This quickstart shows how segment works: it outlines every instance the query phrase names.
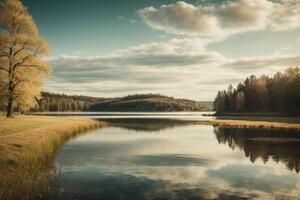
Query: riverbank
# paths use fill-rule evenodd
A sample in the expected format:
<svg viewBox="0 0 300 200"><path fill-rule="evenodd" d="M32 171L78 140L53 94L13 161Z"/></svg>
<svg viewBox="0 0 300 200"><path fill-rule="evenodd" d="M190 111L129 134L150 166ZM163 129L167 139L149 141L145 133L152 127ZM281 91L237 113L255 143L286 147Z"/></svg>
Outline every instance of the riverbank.
<svg viewBox="0 0 300 200"><path fill-rule="evenodd" d="M228 117L228 118L224 117L222 118L213 119L205 120L200 120L196 121L197 124L201 124L217 126L222 127L246 128L257 128L272 129L293 130L300 131L300 120L298 119L282 118L273 118L263 117L265 118L253 117L249 118L249 117L232 118Z"/></svg>
<svg viewBox="0 0 300 200"><path fill-rule="evenodd" d="M104 123L89 119L64 118L60 117L17 116L14 118L10 119L0 116L0 166L8 163L14 165L25 159L30 159L29 157L36 157L31 159L38 160L48 154L53 152L62 144L67 140L75 136L80 133L93 128L104 126Z"/></svg>
<svg viewBox="0 0 300 200"><path fill-rule="evenodd" d="M3 116L0 116L0 199L34 199L38 196L42 199L51 194L49 188L53 186L50 182L56 177L54 163L54 158L57 151L66 141L74 137L91 129L105 126L105 124L91 119L87 119L37 116L17 116L11 119L7 119Z"/></svg>

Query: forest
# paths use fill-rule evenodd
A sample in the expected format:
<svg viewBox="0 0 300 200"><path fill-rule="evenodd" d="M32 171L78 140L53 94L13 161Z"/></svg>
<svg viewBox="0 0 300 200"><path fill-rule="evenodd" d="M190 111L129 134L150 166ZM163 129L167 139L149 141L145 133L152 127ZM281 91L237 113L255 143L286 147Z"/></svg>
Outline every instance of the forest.
<svg viewBox="0 0 300 200"><path fill-rule="evenodd" d="M90 111L205 111L210 109L206 106L194 101L183 99L178 99L158 94L139 94L129 95L124 97L108 98L101 98L84 96L57 94L46 92L42 92L42 98L38 102L37 106L30 111L37 111L41 112L48 111Z"/></svg>
<svg viewBox="0 0 300 200"><path fill-rule="evenodd" d="M252 75L246 79L243 83L239 83L235 89L231 84L227 90L219 91L214 101L214 108L217 114L240 113L276 113L284 115L296 116L300 116L300 68L296 67L286 69L284 73L278 72L272 77L265 75L258 77Z"/></svg>
<svg viewBox="0 0 300 200"><path fill-rule="evenodd" d="M38 102L39 103L35 107L30 110L33 111L38 111L42 112L47 111L75 111L73 112L80 111L85 111L89 110L90 105L97 102L103 101L106 99L102 98L88 97L89 96L74 95L58 94L46 92L42 92L41 95L41 99L37 100Z"/></svg>

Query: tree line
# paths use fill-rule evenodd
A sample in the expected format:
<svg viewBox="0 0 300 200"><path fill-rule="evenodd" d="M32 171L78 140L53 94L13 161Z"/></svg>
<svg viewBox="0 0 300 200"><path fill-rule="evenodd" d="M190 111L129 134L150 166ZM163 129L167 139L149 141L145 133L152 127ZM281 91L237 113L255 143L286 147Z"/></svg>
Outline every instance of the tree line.
<svg viewBox="0 0 300 200"><path fill-rule="evenodd" d="M295 67L286 69L284 73L278 72L272 77L265 75L258 77L252 75L246 79L243 83L239 83L235 89L231 84L227 90L219 91L214 101L214 108L217 114L235 113L253 113L257 112L268 113L278 113L292 115L300 115L300 68Z"/></svg>
<svg viewBox="0 0 300 200"><path fill-rule="evenodd" d="M172 97L168 97L160 94L136 94L124 96L125 97L106 98L83 96L74 95L58 94L51 93L47 92L42 92L42 98L37 100L38 102L37 106L31 109L31 111L47 112L48 111L52 112L77 111L197 111L208 110L208 108L196 102L189 100L181 99L177 99Z"/></svg>
<svg viewBox="0 0 300 200"><path fill-rule="evenodd" d="M31 109L31 111L48 112L55 112L74 111L72 112L81 111L85 111L89 110L90 105L96 102L106 100L103 98L90 97L86 96L76 95L57 94L46 92L42 92L41 95L41 99L37 99L37 103L35 107Z"/></svg>

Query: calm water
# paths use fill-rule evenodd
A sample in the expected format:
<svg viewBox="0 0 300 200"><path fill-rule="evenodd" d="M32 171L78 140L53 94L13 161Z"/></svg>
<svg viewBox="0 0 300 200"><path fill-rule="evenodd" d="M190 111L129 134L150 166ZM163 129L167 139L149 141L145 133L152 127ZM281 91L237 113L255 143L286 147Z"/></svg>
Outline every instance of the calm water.
<svg viewBox="0 0 300 200"><path fill-rule="evenodd" d="M300 132L271 131L248 129L233 129L191 124L187 121L181 121L173 119L141 119L107 119L110 127L93 131L68 142L59 153L57 159L57 166L61 169L60 183L63 189L62 199L80 199L84 200L109 199L113 200L124 199L129 200L160 199L176 199L180 200L189 199L298 199L300 195L300 177L299 173L300 165Z"/></svg>
<svg viewBox="0 0 300 200"><path fill-rule="evenodd" d="M87 118L106 119L110 118L111 119L118 118L126 119L131 118L135 119L137 118L141 118L145 119L146 118L150 119L157 118L164 119L168 119L172 118L173 119L190 120L211 119L215 119L215 117L211 116L202 116L205 115L211 115L215 113L213 112L28 112L28 114L33 115L54 116L68 116L72 117L73 116Z"/></svg>

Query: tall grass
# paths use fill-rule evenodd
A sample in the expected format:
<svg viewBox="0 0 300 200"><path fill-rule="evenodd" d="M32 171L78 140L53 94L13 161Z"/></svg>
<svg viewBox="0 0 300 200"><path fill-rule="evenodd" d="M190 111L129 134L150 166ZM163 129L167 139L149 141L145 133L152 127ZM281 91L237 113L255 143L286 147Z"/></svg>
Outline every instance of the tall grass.
<svg viewBox="0 0 300 200"><path fill-rule="evenodd" d="M234 119L217 119L213 120L201 120L195 121L196 124L211 125L219 127L239 128L253 128L270 129L287 130L300 131L300 121L296 122L276 121L270 121L264 120L266 121L258 120L252 120L240 119L242 120L237 119L233 120Z"/></svg>
<svg viewBox="0 0 300 200"><path fill-rule="evenodd" d="M22 143L20 150L18 150L23 152L14 152L5 164L0 163L0 200L30 200L41 199L45 200L60 199L61 189L58 184L59 172L55 166L55 156L60 147L68 140L82 133L86 133L88 130L104 126L104 124L91 120L68 120L66 123L31 131L30 133L22 133L28 136L27 137L33 141ZM19 141L15 141L16 144Z"/></svg>

